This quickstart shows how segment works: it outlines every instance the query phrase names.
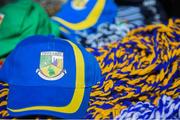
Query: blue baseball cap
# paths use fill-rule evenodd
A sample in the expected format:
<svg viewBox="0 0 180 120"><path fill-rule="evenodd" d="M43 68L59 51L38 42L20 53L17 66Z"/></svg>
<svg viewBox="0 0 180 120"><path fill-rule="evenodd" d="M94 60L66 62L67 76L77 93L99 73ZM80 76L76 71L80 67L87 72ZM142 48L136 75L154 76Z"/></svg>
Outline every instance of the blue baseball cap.
<svg viewBox="0 0 180 120"><path fill-rule="evenodd" d="M36 35L38 36L33 36L26 39L19 44L17 46L10 55L9 55L0 71L0 79L9 84L8 104L7 107L10 116L15 116L40 115L44 115L53 116L61 118L84 118L88 107L89 98L92 86L96 84L101 78L101 74L99 66L94 56L87 52L84 48L77 44L73 42L51 36L46 36Z"/></svg>
<svg viewBox="0 0 180 120"><path fill-rule="evenodd" d="M61 33L66 37L70 39L74 39L76 34L75 35L75 31L87 30L90 32L92 28L96 28L99 24L106 22L112 23L116 15L117 11L117 7L113 0L68 0L62 7L58 13L54 16L53 15L52 20L56 22L60 27Z"/></svg>

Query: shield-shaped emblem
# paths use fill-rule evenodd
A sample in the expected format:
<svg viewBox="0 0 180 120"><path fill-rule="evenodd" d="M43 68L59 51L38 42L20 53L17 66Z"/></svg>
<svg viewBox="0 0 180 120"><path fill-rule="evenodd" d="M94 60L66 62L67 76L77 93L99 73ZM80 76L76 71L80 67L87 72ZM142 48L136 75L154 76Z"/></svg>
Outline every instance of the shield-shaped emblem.
<svg viewBox="0 0 180 120"><path fill-rule="evenodd" d="M82 9L86 8L86 4L87 4L89 0L72 0L71 4L72 8L74 8L76 10L84 10Z"/></svg>
<svg viewBox="0 0 180 120"><path fill-rule="evenodd" d="M40 60L40 64L39 68L40 67L37 72L38 72L39 76L46 80L57 80L64 76L65 72L66 73L64 69L63 71L63 65L64 61L63 54L62 52L50 51L46 52L41 52Z"/></svg>

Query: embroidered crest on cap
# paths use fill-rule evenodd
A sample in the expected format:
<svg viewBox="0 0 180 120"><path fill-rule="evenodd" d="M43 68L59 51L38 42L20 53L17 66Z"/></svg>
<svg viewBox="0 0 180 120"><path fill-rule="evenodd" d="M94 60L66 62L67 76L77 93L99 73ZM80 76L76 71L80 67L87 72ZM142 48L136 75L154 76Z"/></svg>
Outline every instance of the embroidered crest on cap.
<svg viewBox="0 0 180 120"><path fill-rule="evenodd" d="M64 63L63 52L49 51L44 51L46 52L41 52L40 61L40 66L39 66L40 68L36 70L36 71L40 77L44 79L45 80L58 80L63 77L66 73L66 70L63 69L64 66L63 65Z"/></svg>
<svg viewBox="0 0 180 120"><path fill-rule="evenodd" d="M87 4L89 0L72 0L71 5L73 9L77 10L81 10L85 9Z"/></svg>
<svg viewBox="0 0 180 120"><path fill-rule="evenodd" d="M2 23L4 18L4 14L1 14L0 12L0 26L1 24Z"/></svg>

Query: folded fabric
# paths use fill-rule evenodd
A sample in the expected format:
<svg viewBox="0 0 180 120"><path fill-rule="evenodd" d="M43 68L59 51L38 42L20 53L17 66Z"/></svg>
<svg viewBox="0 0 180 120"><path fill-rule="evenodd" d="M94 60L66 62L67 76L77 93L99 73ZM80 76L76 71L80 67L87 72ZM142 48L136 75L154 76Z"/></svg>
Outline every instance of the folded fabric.
<svg viewBox="0 0 180 120"><path fill-rule="evenodd" d="M158 0L115 0L115 1L118 5L122 6L126 5L127 6L135 6L140 8L141 12L145 18L144 21L147 24L160 23L160 21L163 21L167 19L166 13L165 12L163 8L162 7L162 6Z"/></svg>
<svg viewBox="0 0 180 120"><path fill-rule="evenodd" d="M0 7L0 14L3 14L4 17L2 22L0 25L0 57L8 53L13 49L14 49L17 44L18 43L23 39L29 36L36 34L45 34L43 35L50 34L59 35L59 33L60 33L58 28L55 24L50 21L47 15L43 9L36 3L31 0L16 0L14 1L9 3L5 5Z"/></svg>
<svg viewBox="0 0 180 120"><path fill-rule="evenodd" d="M97 48L102 47L104 46L120 40L127 35L127 34L130 30L140 26L144 25L144 16L141 14L140 9L139 7L127 6L120 6L118 9L118 11L116 17L114 18L112 23L102 23L95 28L93 29L93 33L90 33L86 30L80 31L76 31L76 34L79 36L76 36L76 39L85 47L92 47Z"/></svg>
<svg viewBox="0 0 180 120"><path fill-rule="evenodd" d="M125 21L131 23L133 23L140 26L140 25L144 25L145 24L144 20L145 22L145 19L142 13L141 14L141 10L140 7L130 6L119 6L119 9L118 10L116 19L118 19L120 21Z"/></svg>
<svg viewBox="0 0 180 120"><path fill-rule="evenodd" d="M172 98L165 95L162 95L160 99L158 101L158 106L156 106L150 103L146 102L138 102L138 103L123 110L122 110L120 115L115 118L117 120L138 120L136 119L141 120L149 119L147 120L164 119L176 119L174 120L180 119L180 96L175 99L172 99Z"/></svg>
<svg viewBox="0 0 180 120"><path fill-rule="evenodd" d="M162 8L160 6L157 0L143 0L143 2L141 8L142 13L145 17L145 20L146 24L151 24L160 23L160 21L165 19L164 13L162 12L164 12Z"/></svg>

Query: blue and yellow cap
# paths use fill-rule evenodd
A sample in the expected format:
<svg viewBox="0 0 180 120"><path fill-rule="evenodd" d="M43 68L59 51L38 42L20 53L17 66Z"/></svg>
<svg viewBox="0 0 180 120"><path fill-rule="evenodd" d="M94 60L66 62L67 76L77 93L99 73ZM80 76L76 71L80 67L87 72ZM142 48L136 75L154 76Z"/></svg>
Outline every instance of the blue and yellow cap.
<svg viewBox="0 0 180 120"><path fill-rule="evenodd" d="M95 58L82 47L76 43L58 38L55 38L51 36L43 36L39 35L37 36L33 36L26 39L19 44L17 46L10 55L9 55L0 71L0 79L9 84L8 104L7 107L8 111L11 116L43 115L53 116L63 118L82 118L85 116L88 105L91 88L94 85L101 79L101 74L99 66Z"/></svg>
<svg viewBox="0 0 180 120"><path fill-rule="evenodd" d="M65 37L73 39L75 34L74 31L89 30L93 28L95 28L100 24L105 22L109 22L109 23L113 22L117 12L117 7L113 0L68 0L62 7L58 13L54 16L53 15L52 20L59 24L61 32Z"/></svg>

